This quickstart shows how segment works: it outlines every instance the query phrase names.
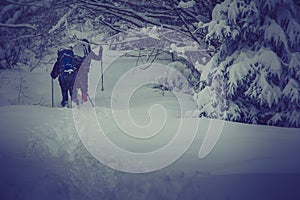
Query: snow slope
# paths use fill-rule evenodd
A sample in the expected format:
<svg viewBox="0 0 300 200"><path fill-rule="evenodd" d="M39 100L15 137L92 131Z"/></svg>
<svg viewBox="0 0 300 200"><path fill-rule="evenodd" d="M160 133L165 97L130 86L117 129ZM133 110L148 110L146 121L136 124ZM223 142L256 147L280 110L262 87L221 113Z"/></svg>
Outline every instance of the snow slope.
<svg viewBox="0 0 300 200"><path fill-rule="evenodd" d="M23 101L18 103L18 71L4 71L0 74L1 78L0 137L0 199L160 199L198 199L213 200L256 199L260 200L273 199L300 199L300 155L299 151L300 139L299 129L290 129L273 127L248 125L226 122L221 136L215 147L205 159L198 159L198 153L210 120L184 117L180 116L179 104L174 94L167 92L163 93L148 87L140 87L134 94L130 104L130 109L133 119L137 124L144 125L149 123L148 109L154 104L160 104L164 106L168 115L167 122L161 134L155 136L147 140L142 140L130 137L123 133L116 125L114 120L110 102L112 95L113 86L123 73L135 67L135 60L130 58L121 58L112 62L121 52L105 51L104 58L104 64L107 68L105 76L105 89L102 93L99 85L90 87L90 91L96 90L96 111L97 117L107 137L120 147L130 151L139 152L148 152L163 146L172 138L180 120L195 121L199 122L199 129L191 146L176 162L158 171L142 174L133 174L121 172L111 169L95 159L87 150L80 139L76 130L76 122L71 109L52 108L49 94L50 90L49 71L50 66L31 72L22 71L22 75L25 82ZM191 97L183 94L184 111L192 110L196 106ZM90 75L90 81L98 80L99 74L99 63L94 63ZM56 83L55 93L57 105L59 102L60 94ZM84 112L89 109L86 104L79 109ZM25 105L13 105L7 100L15 98L15 104ZM112 162L118 162L118 159L110 158ZM183 141L177 143L179 149ZM134 79L135 73L129 74ZM4 83L12 83L4 87ZM38 99L44 99L40 104Z"/></svg>

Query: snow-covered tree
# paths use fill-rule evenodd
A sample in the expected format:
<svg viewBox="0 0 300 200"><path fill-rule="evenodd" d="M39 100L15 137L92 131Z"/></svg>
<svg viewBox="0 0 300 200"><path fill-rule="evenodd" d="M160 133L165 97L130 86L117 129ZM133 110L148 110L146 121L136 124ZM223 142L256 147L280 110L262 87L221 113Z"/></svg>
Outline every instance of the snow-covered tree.
<svg viewBox="0 0 300 200"><path fill-rule="evenodd" d="M206 67L200 67L209 73L202 73L201 80L206 88L205 93L201 91L195 96L199 99L203 98L203 94L209 94L211 99L206 106L199 103L199 107L201 114L209 117L217 117L228 120L242 122L285 126L300 127L300 20L300 7L292 0L227 0L215 6L212 15L212 20L208 23L199 25L208 31L206 39L209 42L213 40L221 44L216 53Z"/></svg>
<svg viewBox="0 0 300 200"><path fill-rule="evenodd" d="M112 1L104 0L87 1L83 0L68 0L56 1L52 0L42 1L32 0L34 1L5 1L0 6L0 29L1 33L0 68L11 68L20 63L33 67L41 65L41 58L47 55L55 53L58 47L65 44L70 43L70 36L76 35L80 40L84 37L89 39L93 42L98 42L105 37L132 29L137 29L152 27L161 27L171 29L186 35L196 42L201 43L206 33L197 27L198 21L207 22L210 20L212 10L214 6L219 0L212 1L208 0L195 1L189 0L142 0L135 0L131 1L125 0L116 0Z"/></svg>
<svg viewBox="0 0 300 200"><path fill-rule="evenodd" d="M18 1L8 1L0 5L1 10L0 15L1 18L0 23L1 38L0 67L1 69L12 68L20 63L33 67L40 65L40 61L43 56L47 55L47 47L51 45L51 41L54 35L48 34L47 32L59 19L62 13L67 12L68 8L64 8L52 1L45 2L35 1L31 1L30 3ZM63 6L65 2L61 2Z"/></svg>

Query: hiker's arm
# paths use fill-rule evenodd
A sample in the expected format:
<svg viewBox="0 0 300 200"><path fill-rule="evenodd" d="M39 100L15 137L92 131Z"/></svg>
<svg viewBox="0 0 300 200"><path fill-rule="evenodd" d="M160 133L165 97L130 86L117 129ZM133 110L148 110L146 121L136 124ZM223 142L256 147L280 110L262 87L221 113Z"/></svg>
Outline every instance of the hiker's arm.
<svg viewBox="0 0 300 200"><path fill-rule="evenodd" d="M59 73L59 69L58 62L56 61L50 75L51 75L52 78L55 79L58 77Z"/></svg>
<svg viewBox="0 0 300 200"><path fill-rule="evenodd" d="M99 48L99 51L97 56L93 51L89 54L89 55L91 59L98 61L102 60L102 55L103 49L101 45Z"/></svg>

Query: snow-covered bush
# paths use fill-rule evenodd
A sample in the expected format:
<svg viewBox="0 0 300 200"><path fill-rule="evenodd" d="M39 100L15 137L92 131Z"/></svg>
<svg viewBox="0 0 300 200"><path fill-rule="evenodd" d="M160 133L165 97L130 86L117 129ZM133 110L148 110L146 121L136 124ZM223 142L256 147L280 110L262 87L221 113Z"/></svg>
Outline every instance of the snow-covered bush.
<svg viewBox="0 0 300 200"><path fill-rule="evenodd" d="M193 94L194 92L192 88L197 86L198 85L198 81L200 76L198 71L192 67L189 67L185 64L181 62L177 61L176 62L172 62L168 64L168 67L171 67L169 71L164 73L160 76L156 78L156 82L161 88L162 89L172 91L172 90L179 91L190 94Z"/></svg>
<svg viewBox="0 0 300 200"><path fill-rule="evenodd" d="M300 9L293 0L268 1L254 0L245 1L241 0L226 0L220 4L216 5L213 11L211 22L204 24L199 24L208 31L206 38L208 42L217 41L221 44L220 48L207 65L198 67L205 72L201 76L200 82L204 83L205 91L205 95L208 95L207 89L209 89L210 100L208 103L212 109L207 109L208 105L204 105L200 102L203 97L204 92L200 91L198 95L198 105L202 115L210 117L216 117L227 120L243 122L284 126L300 127L300 120L299 116L300 110L300 81L299 76L300 62L300 16L299 18Z"/></svg>

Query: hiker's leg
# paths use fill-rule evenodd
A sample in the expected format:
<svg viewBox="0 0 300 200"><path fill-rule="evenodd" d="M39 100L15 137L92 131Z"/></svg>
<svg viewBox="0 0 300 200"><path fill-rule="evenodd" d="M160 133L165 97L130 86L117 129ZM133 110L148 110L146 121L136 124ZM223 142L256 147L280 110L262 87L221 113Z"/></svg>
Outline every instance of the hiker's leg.
<svg viewBox="0 0 300 200"><path fill-rule="evenodd" d="M75 75L73 87L73 98L76 99L77 99L78 94L78 90L80 87L80 74L78 74L76 73Z"/></svg>
<svg viewBox="0 0 300 200"><path fill-rule="evenodd" d="M78 92L77 94L77 90L76 86L78 85L78 81L76 79L75 81L76 75L77 74L73 74L70 78L70 94L72 101L74 101L78 106L79 102L77 96Z"/></svg>
<svg viewBox="0 0 300 200"><path fill-rule="evenodd" d="M61 88L62 98L61 104L63 107L67 105L68 103L68 89L67 84L65 80L59 79L59 83Z"/></svg>
<svg viewBox="0 0 300 200"><path fill-rule="evenodd" d="M78 95L78 89L73 86L72 91L72 101L73 101L78 105L79 104Z"/></svg>
<svg viewBox="0 0 300 200"><path fill-rule="evenodd" d="M76 99L75 93L76 94L75 92L74 94L74 89L72 88L74 88L73 84L70 84L69 89L70 96L72 101L74 101L74 99Z"/></svg>
<svg viewBox="0 0 300 200"><path fill-rule="evenodd" d="M85 71L81 74L81 89L80 87L82 94L82 100L86 102L88 99L87 100L88 94L88 73L89 72Z"/></svg>

